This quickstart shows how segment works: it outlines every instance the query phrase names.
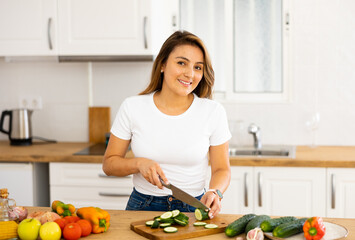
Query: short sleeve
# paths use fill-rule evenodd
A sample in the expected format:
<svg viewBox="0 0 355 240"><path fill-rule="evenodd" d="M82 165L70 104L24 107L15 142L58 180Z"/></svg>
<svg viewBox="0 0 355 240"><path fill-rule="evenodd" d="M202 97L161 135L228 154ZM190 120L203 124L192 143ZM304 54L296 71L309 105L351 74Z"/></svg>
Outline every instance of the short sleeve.
<svg viewBox="0 0 355 240"><path fill-rule="evenodd" d="M130 140L132 135L131 132L131 123L129 113L129 104L127 100L127 98L121 105L117 114L116 115L114 122L111 129L111 133L117 137L126 140Z"/></svg>
<svg viewBox="0 0 355 240"><path fill-rule="evenodd" d="M211 146L215 146L220 145L230 140L232 136L229 129L228 124L227 115L224 108L221 104L218 104L218 106L216 109L212 123L214 126L210 139L210 144Z"/></svg>

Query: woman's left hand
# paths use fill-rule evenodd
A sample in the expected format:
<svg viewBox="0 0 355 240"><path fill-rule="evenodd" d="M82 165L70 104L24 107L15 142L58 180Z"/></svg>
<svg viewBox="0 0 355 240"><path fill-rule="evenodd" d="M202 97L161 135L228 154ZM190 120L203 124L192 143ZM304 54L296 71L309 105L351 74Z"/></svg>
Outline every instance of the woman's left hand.
<svg viewBox="0 0 355 240"><path fill-rule="evenodd" d="M209 215L210 219L211 219L219 213L221 209L221 202L219 196L218 196L214 193L211 191L209 191L205 193L201 199L201 202L211 209L209 212Z"/></svg>

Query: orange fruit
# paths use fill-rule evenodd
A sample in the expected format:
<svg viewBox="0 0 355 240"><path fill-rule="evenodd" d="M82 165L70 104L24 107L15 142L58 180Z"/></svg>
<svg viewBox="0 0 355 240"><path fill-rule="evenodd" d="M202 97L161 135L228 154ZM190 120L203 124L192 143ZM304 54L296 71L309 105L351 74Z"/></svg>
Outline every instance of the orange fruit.
<svg viewBox="0 0 355 240"><path fill-rule="evenodd" d="M63 235L64 239L67 240L76 240L80 238L82 233L82 231L80 225L77 223L68 223L64 228Z"/></svg>
<svg viewBox="0 0 355 240"><path fill-rule="evenodd" d="M81 238L82 237L89 236L92 231L92 227L91 223L87 220L86 219L82 219L78 221L75 223L79 224L82 230Z"/></svg>

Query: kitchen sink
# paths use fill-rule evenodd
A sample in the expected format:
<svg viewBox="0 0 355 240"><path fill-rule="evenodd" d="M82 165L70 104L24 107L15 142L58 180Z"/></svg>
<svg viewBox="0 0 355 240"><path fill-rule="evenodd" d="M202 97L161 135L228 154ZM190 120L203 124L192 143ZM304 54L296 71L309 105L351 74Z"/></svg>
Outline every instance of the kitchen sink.
<svg viewBox="0 0 355 240"><path fill-rule="evenodd" d="M276 157L291 158L295 158L295 146L279 145L267 145L260 148L262 149L257 149L252 146L234 147L230 147L229 150L229 155L233 157L250 157L254 156L261 157Z"/></svg>

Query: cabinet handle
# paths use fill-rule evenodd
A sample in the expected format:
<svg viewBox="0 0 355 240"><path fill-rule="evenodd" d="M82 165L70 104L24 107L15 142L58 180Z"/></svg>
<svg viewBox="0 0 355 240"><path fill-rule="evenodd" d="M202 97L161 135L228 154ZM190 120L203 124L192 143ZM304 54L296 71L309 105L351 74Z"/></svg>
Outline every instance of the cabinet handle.
<svg viewBox="0 0 355 240"><path fill-rule="evenodd" d="M112 176L108 176L102 173L99 173L98 176L102 178L130 178L130 175L129 175L122 177Z"/></svg>
<svg viewBox="0 0 355 240"><path fill-rule="evenodd" d="M143 27L144 43L144 48L146 49L148 48L147 37L146 29L147 27L147 22L148 18L146 15L144 18Z"/></svg>
<svg viewBox="0 0 355 240"><path fill-rule="evenodd" d="M131 195L129 194L125 194L113 193L99 192L99 196L112 197L128 197Z"/></svg>
<svg viewBox="0 0 355 240"><path fill-rule="evenodd" d="M48 21L47 29L48 41L49 49L51 50L53 49L51 35L51 34L52 18L49 18Z"/></svg>
<svg viewBox="0 0 355 240"><path fill-rule="evenodd" d="M245 173L244 176L244 203L245 207L248 207L248 190L247 175L249 174Z"/></svg>
<svg viewBox="0 0 355 240"><path fill-rule="evenodd" d="M331 174L331 208L334 209L335 209L335 178L334 174Z"/></svg>
<svg viewBox="0 0 355 240"><path fill-rule="evenodd" d="M260 171L258 174L258 206L261 207L262 207L262 177Z"/></svg>

